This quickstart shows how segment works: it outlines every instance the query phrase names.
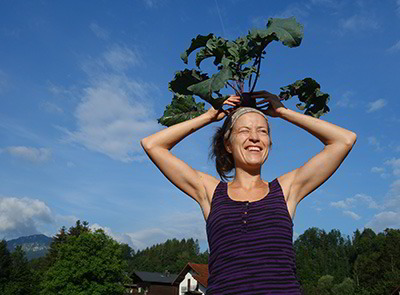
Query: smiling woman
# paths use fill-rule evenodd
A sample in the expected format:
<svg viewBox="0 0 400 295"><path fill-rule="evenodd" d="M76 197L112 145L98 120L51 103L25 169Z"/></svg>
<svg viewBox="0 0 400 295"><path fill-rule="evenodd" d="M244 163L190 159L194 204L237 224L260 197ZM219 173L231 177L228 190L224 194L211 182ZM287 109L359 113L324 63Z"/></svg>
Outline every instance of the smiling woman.
<svg viewBox="0 0 400 295"><path fill-rule="evenodd" d="M207 112L193 119L169 127L141 140L141 145L151 159L164 175L178 188L197 201L201 208L206 222L207 235L210 248L208 294L301 294L301 288L296 276L295 254L292 243L293 235L293 220L298 203L330 177L342 163L356 141L356 135L352 132L324 121L292 111L284 107L277 96L264 91L252 93L253 99L259 99L257 108L240 106L241 101L239 96L231 96L223 103L229 108L225 110L210 108ZM268 157L271 141L268 121L266 116L277 117L298 126L318 138L324 145L324 149L302 166L280 176L269 182L261 179L261 168ZM196 130L227 117L222 127L218 129L213 139L212 154L216 161L216 169L223 181L194 169L173 155L170 150L179 142ZM233 176L229 176L230 171L234 171Z"/></svg>

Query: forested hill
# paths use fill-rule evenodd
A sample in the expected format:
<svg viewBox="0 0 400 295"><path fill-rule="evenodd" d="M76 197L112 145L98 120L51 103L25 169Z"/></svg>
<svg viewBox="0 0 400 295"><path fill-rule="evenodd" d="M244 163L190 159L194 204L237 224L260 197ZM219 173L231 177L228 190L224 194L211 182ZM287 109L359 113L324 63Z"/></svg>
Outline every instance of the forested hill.
<svg viewBox="0 0 400 295"><path fill-rule="evenodd" d="M165 272L178 274L188 262L208 264L208 251L200 253L198 241L193 239L172 239L136 252L128 244L120 244L100 230L92 232L87 222L77 221L76 225L67 230L64 226L53 238L46 256L28 262L24 256L24 250L20 247L15 247L17 243L31 245L25 249L35 248L35 237L27 237L9 241L8 247L5 241L0 241L0 295L31 294L56 294L60 288L69 294L78 294L74 288L83 289L89 276L93 282L92 287L96 285L101 289L103 285L113 281L115 289L120 289L122 282L129 280L126 276L134 271ZM400 286L400 229L387 229L379 234L367 228L362 231L356 230L352 236L343 236L339 230L326 231L316 228L309 228L293 243L296 255L297 274L305 295L375 295L392 294L394 290ZM48 241L52 239L39 235L38 240ZM22 293L14 292L17 285ZM14 247L16 250L12 253L7 249ZM61 276L63 280L54 280ZM83 294L95 294L91 291ZM103 273L109 274L106 278Z"/></svg>
<svg viewBox="0 0 400 295"><path fill-rule="evenodd" d="M10 252L13 252L17 246L21 246L23 251L24 251L27 259L30 260L34 258L42 257L46 255L49 249L50 245L53 239L42 234L38 234L36 235L32 235L18 238L7 241L7 247Z"/></svg>

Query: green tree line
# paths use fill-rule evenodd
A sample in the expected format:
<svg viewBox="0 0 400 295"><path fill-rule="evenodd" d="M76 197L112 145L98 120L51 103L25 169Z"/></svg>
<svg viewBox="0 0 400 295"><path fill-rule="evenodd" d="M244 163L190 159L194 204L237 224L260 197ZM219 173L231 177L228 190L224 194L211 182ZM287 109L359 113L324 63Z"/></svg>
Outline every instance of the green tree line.
<svg viewBox="0 0 400 295"><path fill-rule="evenodd" d="M9 295L29 294L38 295L63 294L100 294L124 294L124 283L129 283L129 276L134 270L142 271L179 273L188 262L208 263L208 251L201 252L198 241L193 239L172 239L145 249L136 251L126 244L118 243L101 230L91 231L87 222L77 221L75 225L67 230L64 226L54 237L49 250L46 256L28 261L21 247L17 247L12 253L8 252L6 241L0 241L0 294ZM297 260L297 273L305 295L338 295L376 295L389 294L400 285L400 229L389 229L377 234L372 229L356 230L351 238L343 236L339 230L326 231L316 228L310 228L297 238L294 244Z"/></svg>
<svg viewBox="0 0 400 295"><path fill-rule="evenodd" d="M400 229L387 229L383 232L377 234L371 229L366 228L361 232L356 229L352 238L343 236L339 230L332 230L328 233L318 228L310 228L303 233L294 243L296 254L297 273L305 294L310 295L356 295L376 295L391 294L395 288L400 285Z"/></svg>

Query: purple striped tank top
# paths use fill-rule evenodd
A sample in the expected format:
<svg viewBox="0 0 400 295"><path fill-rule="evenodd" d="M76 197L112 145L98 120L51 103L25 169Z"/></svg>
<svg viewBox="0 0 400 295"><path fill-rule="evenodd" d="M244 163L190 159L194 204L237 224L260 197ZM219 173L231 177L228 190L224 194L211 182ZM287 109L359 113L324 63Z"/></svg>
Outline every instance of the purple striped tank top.
<svg viewBox="0 0 400 295"><path fill-rule="evenodd" d="M295 254L292 241L293 235L293 223L288 211L281 187L277 179L269 183L269 193L262 199L254 202L236 201L230 198L227 193L228 187L227 183L221 181L217 186L212 200L210 213L206 222L207 235L210 250L209 263L209 274L207 295L217 295L238 294L242 295L271 294L301 294L300 285L296 276Z"/></svg>

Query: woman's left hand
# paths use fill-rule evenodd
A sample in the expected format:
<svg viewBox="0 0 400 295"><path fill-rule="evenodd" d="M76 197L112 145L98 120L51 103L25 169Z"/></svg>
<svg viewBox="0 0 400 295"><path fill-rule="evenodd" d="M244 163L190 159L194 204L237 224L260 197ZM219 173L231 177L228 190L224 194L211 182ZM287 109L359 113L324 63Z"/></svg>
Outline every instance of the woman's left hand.
<svg viewBox="0 0 400 295"><path fill-rule="evenodd" d="M256 99L256 103L257 107L258 108L263 111L266 115L273 117L280 117L280 110L286 109L285 108L285 106L281 103L280 99L277 95L270 93L266 91L259 91L251 93L252 98ZM262 99L257 101L257 99L261 99L260 98Z"/></svg>

